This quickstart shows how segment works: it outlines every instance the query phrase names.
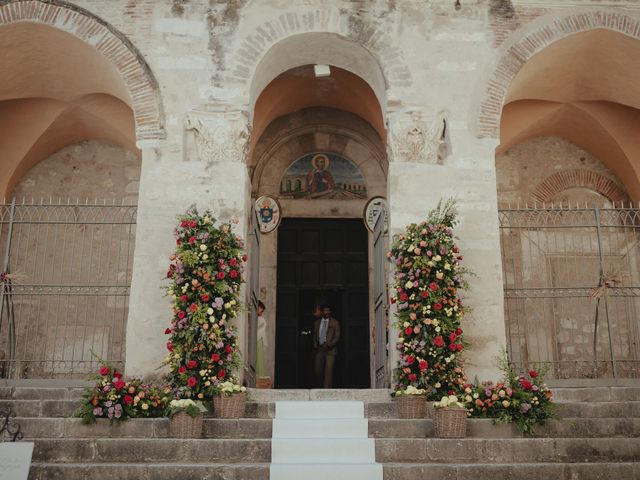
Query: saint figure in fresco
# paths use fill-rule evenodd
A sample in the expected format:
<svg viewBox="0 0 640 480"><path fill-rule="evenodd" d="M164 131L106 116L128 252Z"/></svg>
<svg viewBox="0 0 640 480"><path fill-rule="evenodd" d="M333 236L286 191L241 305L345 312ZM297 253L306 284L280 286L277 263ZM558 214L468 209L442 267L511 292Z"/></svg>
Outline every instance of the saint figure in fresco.
<svg viewBox="0 0 640 480"><path fill-rule="evenodd" d="M322 154L318 154L313 157L311 161L313 168L307 175L307 188L309 192L314 193L329 192L334 189L334 182L333 175L326 169L329 167L330 161L326 155Z"/></svg>

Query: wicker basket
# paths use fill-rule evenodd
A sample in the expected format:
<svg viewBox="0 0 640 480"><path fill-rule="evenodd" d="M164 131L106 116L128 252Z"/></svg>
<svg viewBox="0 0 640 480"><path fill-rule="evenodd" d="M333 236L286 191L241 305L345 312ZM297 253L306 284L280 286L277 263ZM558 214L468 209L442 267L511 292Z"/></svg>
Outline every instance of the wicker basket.
<svg viewBox="0 0 640 480"><path fill-rule="evenodd" d="M272 387L272 381L271 377L257 377L256 382L256 388L261 389L271 389Z"/></svg>
<svg viewBox="0 0 640 480"><path fill-rule="evenodd" d="M420 395L403 395L395 397L395 401L397 409L397 414L399 418L407 419L418 418L424 418L426 414L426 400L424 396Z"/></svg>
<svg viewBox="0 0 640 480"><path fill-rule="evenodd" d="M222 394L213 397L213 413L215 418L240 418L244 416L246 403L246 394L244 393L231 394L233 395Z"/></svg>
<svg viewBox="0 0 640 480"><path fill-rule="evenodd" d="M172 437L183 438L200 438L202 434L203 422L203 414L199 414L194 417L190 416L187 412L181 411L172 416L170 420L170 434Z"/></svg>
<svg viewBox="0 0 640 480"><path fill-rule="evenodd" d="M439 438L463 438L466 436L467 420L467 410L459 408L440 408L435 410L433 416L435 436Z"/></svg>

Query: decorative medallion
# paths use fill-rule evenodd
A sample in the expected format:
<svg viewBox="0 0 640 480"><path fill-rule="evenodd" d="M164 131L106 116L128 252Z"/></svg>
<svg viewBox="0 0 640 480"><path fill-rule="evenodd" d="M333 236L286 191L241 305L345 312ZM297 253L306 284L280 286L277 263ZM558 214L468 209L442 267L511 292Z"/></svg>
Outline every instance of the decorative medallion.
<svg viewBox="0 0 640 480"><path fill-rule="evenodd" d="M261 233L268 233L276 229L279 224L281 217L281 210L277 201L271 197L267 196L261 196L255 201L254 208L258 218Z"/></svg>
<svg viewBox="0 0 640 480"><path fill-rule="evenodd" d="M384 229L385 233L388 228L388 211L386 199L383 197L372 197L367 203L364 209L363 218L365 225L369 231L373 232L377 221L383 208L385 212Z"/></svg>
<svg viewBox="0 0 640 480"><path fill-rule="evenodd" d="M336 154L330 153L320 153L316 152L305 155L292 163L285 172L280 183L280 198L297 199L314 199L318 198L346 200L355 199L366 199L367 193L363 175L357 166L349 160Z"/></svg>

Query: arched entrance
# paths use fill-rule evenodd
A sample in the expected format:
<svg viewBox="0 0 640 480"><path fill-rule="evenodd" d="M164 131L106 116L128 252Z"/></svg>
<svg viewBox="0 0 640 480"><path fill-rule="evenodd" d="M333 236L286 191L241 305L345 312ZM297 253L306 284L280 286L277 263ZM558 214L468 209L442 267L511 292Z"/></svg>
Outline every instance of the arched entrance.
<svg viewBox="0 0 640 480"><path fill-rule="evenodd" d="M509 350L512 359L521 369L540 362L551 362L555 378L637 377L640 363L638 310L640 306L637 290L631 287L639 282L637 267L639 254L637 230L638 212L631 202L639 199L640 165L637 159L640 143L634 132L639 126L640 90L633 80L640 69L640 63L622 61L640 54L640 41L624 33L601 27L597 23L590 29L560 38L535 52L528 50L503 92L504 104L500 121L500 144L496 151L498 198L503 209L500 214L505 292L505 308ZM525 44L543 47L531 39L525 39L512 48L508 56ZM607 286L613 293L597 300L599 288Z"/></svg>
<svg viewBox="0 0 640 480"><path fill-rule="evenodd" d="M0 149L3 153L0 186L4 198L19 197L1 205L0 247L3 257L0 359L0 377L24 378L85 376L98 363L94 354L121 367L125 359L125 343L141 161L137 143L163 137L162 117L155 80L134 46L113 28L88 12L62 2L21 1L0 4L0 40L6 51L0 59Z"/></svg>
<svg viewBox="0 0 640 480"><path fill-rule="evenodd" d="M375 197L387 197L386 177L388 169L385 143L386 135L381 107L376 94L367 81L349 70L329 64L330 76L316 76L313 65L302 64L280 73L266 86L255 103L252 146L249 162L253 198L268 196L279 202L282 222L276 231L261 236L260 251L259 297L267 305L264 360L266 373L273 378L277 387L309 388L314 386L311 364L311 326L316 308L322 303L331 304L335 317L342 323L342 333L334 381L334 387L365 388L374 385L374 340L373 277L385 274L374 269L372 236L365 227L362 214L368 201Z"/></svg>

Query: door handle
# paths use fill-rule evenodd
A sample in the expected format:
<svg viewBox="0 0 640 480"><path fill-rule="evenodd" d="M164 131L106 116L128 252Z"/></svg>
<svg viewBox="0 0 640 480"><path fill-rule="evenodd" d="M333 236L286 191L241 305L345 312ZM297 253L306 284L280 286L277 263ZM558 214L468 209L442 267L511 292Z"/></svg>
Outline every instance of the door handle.
<svg viewBox="0 0 640 480"><path fill-rule="evenodd" d="M303 335L310 335L311 333L311 331L309 330L302 330L300 334Z"/></svg>

